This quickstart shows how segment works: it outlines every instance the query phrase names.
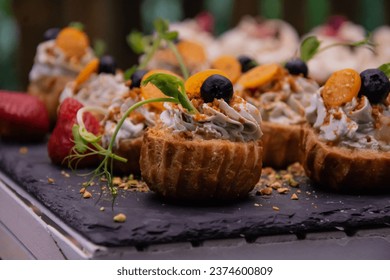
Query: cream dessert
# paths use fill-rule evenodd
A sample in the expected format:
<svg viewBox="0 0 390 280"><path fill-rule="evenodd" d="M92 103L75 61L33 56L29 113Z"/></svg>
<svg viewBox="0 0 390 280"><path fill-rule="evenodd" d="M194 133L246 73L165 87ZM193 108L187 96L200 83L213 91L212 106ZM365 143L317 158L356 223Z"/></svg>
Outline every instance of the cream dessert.
<svg viewBox="0 0 390 280"><path fill-rule="evenodd" d="M229 200L245 197L254 187L260 178L262 162L261 131L261 116L256 107L248 103L238 96L233 94L233 85L225 76L215 74L217 70L207 70L190 77L186 82L185 87L188 98L192 105L190 109L177 104L166 104L167 108L161 115L159 124L146 131L141 152L141 174L151 190L166 198L190 200Z"/></svg>
<svg viewBox="0 0 390 280"><path fill-rule="evenodd" d="M385 190L390 178L388 170L390 163L390 106L387 99L390 91L390 83L388 77L381 71L377 69L368 69L359 74L354 69L343 69L332 74L328 81L312 98L310 106L306 108L307 119L310 126L305 129L302 146L304 153L303 165L309 177L318 184L330 189L350 192L373 191Z"/></svg>
<svg viewBox="0 0 390 280"><path fill-rule="evenodd" d="M52 124L56 119L56 114L59 103L59 97L66 84L76 78L79 73L91 60L95 58L93 51L89 45L89 39L86 34L78 29L71 27L67 27L52 33L48 40L38 45L33 66L29 74L29 83L28 90L29 94L37 96L43 100L48 110Z"/></svg>

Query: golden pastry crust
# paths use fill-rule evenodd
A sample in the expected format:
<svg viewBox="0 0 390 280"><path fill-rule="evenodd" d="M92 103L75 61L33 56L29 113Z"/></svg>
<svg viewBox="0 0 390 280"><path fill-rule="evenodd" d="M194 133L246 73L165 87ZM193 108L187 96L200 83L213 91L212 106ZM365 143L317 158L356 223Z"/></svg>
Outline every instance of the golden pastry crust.
<svg viewBox="0 0 390 280"><path fill-rule="evenodd" d="M74 78L67 76L43 76L36 80L31 82L28 87L28 93L31 95L36 96L41 99L44 103L48 111L49 115L50 122L53 127L57 119L57 111L59 104L59 98L67 83L73 80Z"/></svg>
<svg viewBox="0 0 390 280"><path fill-rule="evenodd" d="M174 134L167 129L149 128L144 135L144 141L142 146L140 163L142 176L151 190L166 198L197 201L202 200L231 200L246 197L260 179L262 164L262 155L263 151L261 141L253 142L234 142L226 140L215 140L188 139Z"/></svg>
<svg viewBox="0 0 390 280"><path fill-rule="evenodd" d="M141 148L143 140L143 136L132 139L123 139L119 141L119 147L112 150L117 155L123 157L127 159L126 163L118 161L114 161L114 170L122 174L129 175L131 174L138 175L140 174L140 162L139 164Z"/></svg>
<svg viewBox="0 0 390 280"><path fill-rule="evenodd" d="M309 127L305 127L301 146L303 150L303 158L302 163L307 175L311 180L325 188L338 191L352 193L378 192L389 191L390 187L389 183L390 181L390 152L375 151L367 149L351 149L343 147L331 146L319 140L317 135L313 129Z"/></svg>
<svg viewBox="0 0 390 280"><path fill-rule="evenodd" d="M301 143L301 138L303 134L303 125L286 125L263 121L261 126L263 133L262 139L264 152L263 155L263 165L268 166L279 169L282 169L293 163L301 161L301 150L299 147Z"/></svg>

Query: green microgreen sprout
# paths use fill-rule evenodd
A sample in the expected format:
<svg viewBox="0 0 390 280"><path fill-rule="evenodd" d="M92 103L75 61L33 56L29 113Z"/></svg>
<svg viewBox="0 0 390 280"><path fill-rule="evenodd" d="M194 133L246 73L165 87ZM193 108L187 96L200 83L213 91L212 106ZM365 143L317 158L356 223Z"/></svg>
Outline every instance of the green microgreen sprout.
<svg viewBox="0 0 390 280"><path fill-rule="evenodd" d="M139 66L134 66L129 69L125 71L125 79L128 80L135 71L139 69L145 69L152 58L161 45L165 43L171 50L175 56L179 64L180 69L185 80L187 79L189 75L188 70L174 42L178 37L178 31L169 31L169 22L160 18L155 20L154 25L155 33L152 35L145 35L138 31L134 31L130 33L127 37L127 41L129 45L136 54L141 55L141 60Z"/></svg>
<svg viewBox="0 0 390 280"><path fill-rule="evenodd" d="M377 68L380 70L385 73L385 74L389 79L390 77L390 63L387 63L383 64L379 67Z"/></svg>
<svg viewBox="0 0 390 280"><path fill-rule="evenodd" d="M100 108L92 107L84 107L77 112L77 124L74 125L72 130L74 139L73 153L68 158L70 168L75 160L77 162L86 157L97 155L103 159L95 170L89 173L93 175L89 182L84 185L89 187L96 178L104 178L113 197L113 204L118 192L113 183L113 160L124 162L128 160L113 153L116 138L122 125L132 112L143 105L156 102L169 102L179 104L192 115L198 112L189 99L186 93L183 80L179 77L163 73L157 73L152 75L142 82L142 85L153 84L164 93L168 97L162 97L143 100L136 103L129 108L126 111L118 122L107 148L103 147L99 144L101 140L101 136L97 136L92 133L87 131L83 119L84 112L93 112L106 115L106 111Z"/></svg>
<svg viewBox="0 0 390 280"><path fill-rule="evenodd" d="M339 42L331 44L321 48L322 41L319 41L316 36L309 36L302 41L300 47L300 57L302 61L307 62L311 59L316 55L329 49L338 46L363 47L365 47L373 51L375 50L375 44L371 41L370 34L362 40L354 42Z"/></svg>
<svg viewBox="0 0 390 280"><path fill-rule="evenodd" d="M103 56L106 50L106 43L101 39L95 39L93 43L93 48L95 56L100 58L101 57Z"/></svg>
<svg viewBox="0 0 390 280"><path fill-rule="evenodd" d="M70 22L68 26L79 30L81 31L85 31L84 30L85 27L83 23L79 22Z"/></svg>

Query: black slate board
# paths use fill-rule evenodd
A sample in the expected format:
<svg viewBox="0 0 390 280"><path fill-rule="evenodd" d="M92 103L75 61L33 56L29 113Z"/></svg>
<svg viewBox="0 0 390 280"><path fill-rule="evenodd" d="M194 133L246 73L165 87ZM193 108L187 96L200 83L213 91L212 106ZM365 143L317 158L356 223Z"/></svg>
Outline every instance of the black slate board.
<svg viewBox="0 0 390 280"><path fill-rule="evenodd" d="M110 246L146 246L152 244L190 241L195 243L203 240L240 237L253 238L258 236L291 233L303 235L307 232L312 232L373 227L388 227L390 223L390 195L345 195L325 192L312 187L307 178L300 178L300 191L299 200L291 200L290 195L275 194L269 197L257 196L253 191L246 200L222 205L195 205L175 204L164 201L150 191L146 193L122 191L116 201L113 211L110 197L104 195L99 201L97 193L101 191L97 185L91 189L95 193L91 199L83 199L79 192L81 184L87 180L68 170L70 177L65 177L61 173L64 169L52 165L48 157L45 144L27 145L28 154L19 153L21 145L0 143L0 169L24 189L38 200L66 223L95 244ZM113 216L120 212L126 214L128 220L124 223L114 223ZM47 178L53 178L55 183L49 183ZM273 206L279 207L279 211L274 211ZM98 210L104 205L105 211Z"/></svg>

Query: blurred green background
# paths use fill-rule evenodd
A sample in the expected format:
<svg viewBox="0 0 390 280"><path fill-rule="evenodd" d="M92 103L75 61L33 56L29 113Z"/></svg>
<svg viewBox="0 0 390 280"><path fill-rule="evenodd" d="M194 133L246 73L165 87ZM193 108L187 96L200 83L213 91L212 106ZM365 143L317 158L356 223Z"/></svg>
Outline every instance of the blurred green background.
<svg viewBox="0 0 390 280"><path fill-rule="evenodd" d="M136 29L146 32L151 32L153 19L159 17L168 18L171 22L193 17L203 11L208 11L214 15L215 23L215 35L221 34L228 29L234 27L244 15L258 15L264 18L280 18L292 24L297 30L301 36L315 26L324 23L330 15L344 15L350 20L365 27L368 32L382 25L390 25L390 1L380 0L203 0L199 1L187 0L81 0L0 0L0 89L25 90L28 80L28 74L31 68L37 45L41 42L44 31L52 27L62 27L73 21L79 21L85 24L86 30L92 41L102 39L107 43L108 52L116 57L120 67L125 69L137 61L137 57L131 51L126 43L125 37L131 30Z"/></svg>

